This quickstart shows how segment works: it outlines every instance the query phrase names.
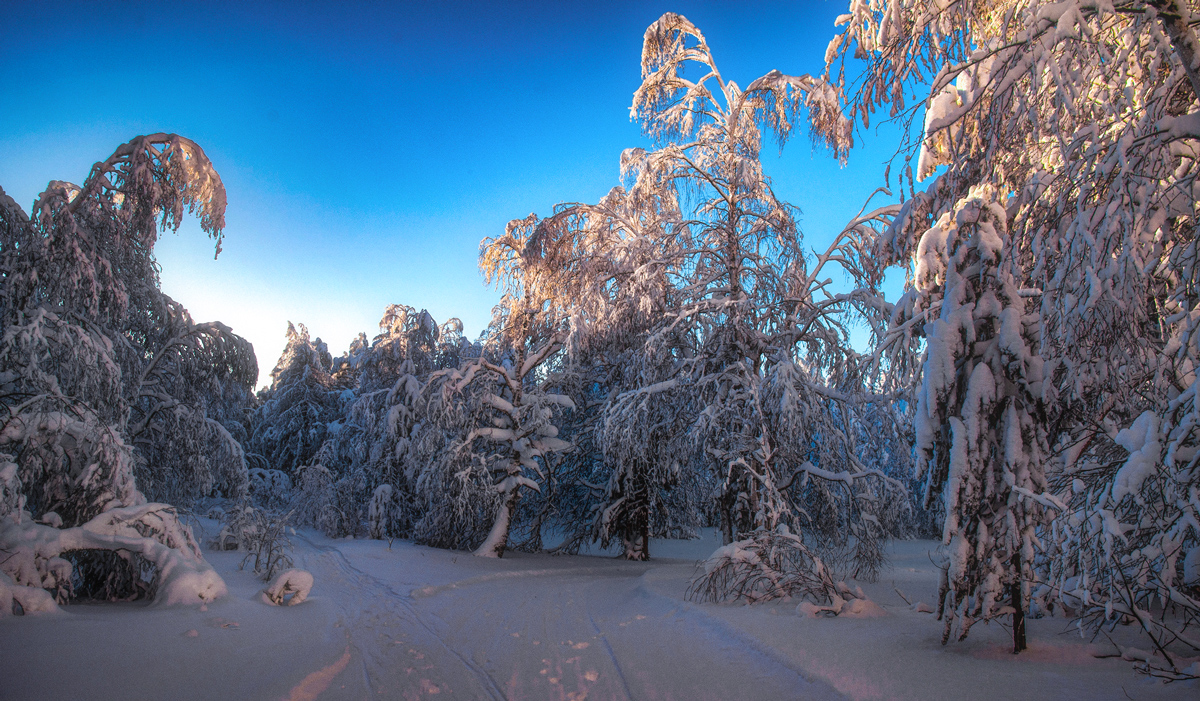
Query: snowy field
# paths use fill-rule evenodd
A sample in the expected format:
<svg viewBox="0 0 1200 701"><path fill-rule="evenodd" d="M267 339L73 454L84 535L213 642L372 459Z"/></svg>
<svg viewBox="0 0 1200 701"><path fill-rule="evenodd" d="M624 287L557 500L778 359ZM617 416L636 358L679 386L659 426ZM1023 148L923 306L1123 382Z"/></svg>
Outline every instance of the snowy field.
<svg viewBox="0 0 1200 701"><path fill-rule="evenodd" d="M937 574L928 557L933 541L898 542L892 552L892 568L863 589L887 614L876 618L810 618L796 614L796 602L743 605L695 605L682 597L697 562L719 544L712 530L702 540L653 542L651 563L634 563L608 557L510 554L501 560L378 540L331 540L307 529L294 538L296 566L312 571L316 582L309 600L296 607L270 607L260 601L261 582L238 568L237 552L205 554L229 584L230 594L206 607L158 609L132 604L72 605L56 616L9 617L0 621L0 697L7 699L362 699L366 698L647 699L946 699L953 698L1192 699L1200 693L1196 682L1165 684L1136 674L1128 661L1095 658L1111 649L1080 638L1063 618L1030 620L1030 650L1016 657L1008 653L1012 640L1001 625L979 626L966 642L940 646L940 623L904 603L896 588L914 602L934 603Z"/></svg>

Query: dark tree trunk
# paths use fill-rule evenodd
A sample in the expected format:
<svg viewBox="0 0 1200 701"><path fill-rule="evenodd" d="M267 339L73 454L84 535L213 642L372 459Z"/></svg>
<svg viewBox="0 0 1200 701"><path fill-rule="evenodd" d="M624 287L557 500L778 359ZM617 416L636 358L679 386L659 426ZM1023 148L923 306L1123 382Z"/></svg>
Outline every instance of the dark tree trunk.
<svg viewBox="0 0 1200 701"><path fill-rule="evenodd" d="M1012 557L1012 566L1016 575L1010 586L1010 592L1011 604L1013 608L1012 621L1014 645L1013 654L1017 654L1027 648L1025 618L1022 591L1022 564L1020 552L1018 549Z"/></svg>
<svg viewBox="0 0 1200 701"><path fill-rule="evenodd" d="M649 545L649 519L648 506L646 517L642 524L641 534L642 544L642 560L650 560Z"/></svg>
<svg viewBox="0 0 1200 701"><path fill-rule="evenodd" d="M720 508L721 523L722 539L723 545L730 545L733 541L733 519L729 509L723 501Z"/></svg>

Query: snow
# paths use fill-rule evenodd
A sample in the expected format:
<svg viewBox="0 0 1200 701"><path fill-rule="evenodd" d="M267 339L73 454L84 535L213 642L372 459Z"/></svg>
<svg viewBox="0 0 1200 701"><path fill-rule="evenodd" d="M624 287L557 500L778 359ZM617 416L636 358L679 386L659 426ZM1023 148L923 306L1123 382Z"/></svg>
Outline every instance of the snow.
<svg viewBox="0 0 1200 701"><path fill-rule="evenodd" d="M1158 427L1158 418L1153 412L1145 411L1137 418L1131 427L1123 429L1116 434L1115 442L1129 452L1129 456L1115 477L1111 492L1113 504L1118 504L1126 495L1137 494L1143 482L1155 471L1160 451L1160 444L1157 439Z"/></svg>
<svg viewBox="0 0 1200 701"><path fill-rule="evenodd" d="M7 319L0 386L23 401L0 428L0 680L6 695L94 696L97 677L145 695L314 698L320 695L635 697L955 697L987 678L1010 696L1192 695L1198 682L1159 687L1116 659L1156 668L1174 642L1200 648L1169 625L1198 619L1197 437L1195 214L1199 111L1176 116L1178 88L1196 77L1170 58L1190 30L1185 17L1152 31L1153 11L1113 24L1075 0L985 8L956 3L852 2L847 29L825 55L876 54L857 98L825 79L770 72L742 89L721 76L699 29L668 12L645 35L642 82L631 110L656 149L626 151L621 182L600 205L572 205L511 222L504 237L484 239L481 270L506 293L490 332L474 346L409 307L389 306L378 338L334 362L325 344L296 328L250 425L238 418L251 403L253 349L220 323L198 324L157 289L150 247L190 207L220 246L225 189L198 145L170 134L136 138L98 166L82 188L55 180L35 206L36 226L0 191ZM914 60L932 77L916 178L940 174L919 194L908 162L909 204L858 217L821 255L807 256L791 208L774 195L757 158L768 128L782 147L801 111L840 159L851 140L850 121L887 104L900 117ZM329 534L361 534L364 501L371 533L387 544L299 535L298 563L260 591L224 551L208 562L167 502L186 506L214 490L290 509L269 519L280 534L290 515ZM790 527L814 543L851 543L856 566L874 574L905 499L906 413L918 386L915 453L930 507L945 506L944 547L899 542L879 583L841 583ZM192 607L58 606L68 596L72 550L108 550L147 561L157 574L154 602ZM674 556L642 564L591 557L501 556L533 510L570 534L623 542L627 558ZM870 359L847 347L844 324L862 310L887 311L876 291L885 265L910 266L909 291L891 319ZM1010 658L1003 616L1051 610L1064 602L1082 619L1033 618L1029 652ZM649 532L691 533L717 509L732 545L646 543ZM476 544L491 513L492 529L477 552L493 562L393 542L399 533L438 545ZM103 245L76 251L60 286L55 242L78 235ZM209 385L241 386L220 403L188 399L199 387L188 367ZM828 269L846 270L864 289L833 295ZM171 322L161 338L125 321L160 317ZM228 661L236 673L220 680L193 660ZM695 604L738 598L770 600L755 608ZM875 418L882 397L897 398L895 417ZM710 69L697 83L680 78L684 64ZM184 358L228 343L229 358ZM1172 671L1200 670L1197 658L1176 658ZM241 505L234 513L265 523L266 513ZM1073 625L1105 641L1059 636ZM1169 601L1184 615L1144 616Z"/></svg>
<svg viewBox="0 0 1200 701"><path fill-rule="evenodd" d="M274 606L286 605L291 606L303 603L310 593L314 583L314 579L311 573L301 569L289 569L279 573L263 592L263 601Z"/></svg>
<svg viewBox="0 0 1200 701"><path fill-rule="evenodd" d="M698 541L655 541L651 552L672 556L641 563L596 556L550 556L509 552L503 560L474 558L465 553L376 540L330 539L308 530L299 531L294 559L314 577L313 593L302 606L276 607L261 603L262 581L239 569L237 552L210 552L205 555L228 584L230 594L207 605L207 610L116 604L65 606L59 616L11 616L0 619L0 675L7 698L177 698L511 698L880 699L976 698L981 688L1012 698L1195 699L1197 682L1165 684L1136 674L1126 660L1093 656L1116 653L1109 645L1081 639L1064 618L1029 619L1030 649L1014 657L1008 632L1000 625L976 626L969 640L942 648L939 624L920 602L935 600L938 570L931 564L934 541L899 541L888 551L892 565L875 583L855 583L884 617L806 617L795 614L796 601L753 605L696 605L682 596L698 564L719 545L719 534L707 528ZM1112 634L1135 650L1128 626Z"/></svg>
<svg viewBox="0 0 1200 701"><path fill-rule="evenodd" d="M1200 547L1193 547L1187 551L1183 564L1183 574L1182 583L1191 586L1196 586L1200 585Z"/></svg>

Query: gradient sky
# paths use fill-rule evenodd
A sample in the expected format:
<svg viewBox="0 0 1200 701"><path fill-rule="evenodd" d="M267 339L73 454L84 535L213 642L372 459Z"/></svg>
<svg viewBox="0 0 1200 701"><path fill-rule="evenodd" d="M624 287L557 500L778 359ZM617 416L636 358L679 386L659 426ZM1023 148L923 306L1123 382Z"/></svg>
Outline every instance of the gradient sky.
<svg viewBox="0 0 1200 701"><path fill-rule="evenodd" d="M780 3L667 1L628 2L262 3L177 2L39 3L6 0L0 13L0 187L27 209L51 179L82 182L91 166L138 133L177 132L201 144L221 175L228 192L224 249L219 259L192 219L156 247L164 291L183 303L198 321L221 320L255 344L263 384L283 347L287 321L304 323L337 354L362 330L373 336L387 303L427 308L439 322L457 315L472 339L486 326L499 294L484 286L476 264L480 239L501 233L509 220L568 201L594 202L618 183L620 151L647 143L629 117L630 98L640 82L640 46L645 28L667 10L682 13L703 31L724 77L745 85L773 68L790 74L819 73L836 16L845 11L846 0ZM895 147L894 132L871 129L845 167L798 135L780 157L772 144L764 149L764 166L781 197L802 209L800 224L810 247L827 243L882 181L883 163Z"/></svg>

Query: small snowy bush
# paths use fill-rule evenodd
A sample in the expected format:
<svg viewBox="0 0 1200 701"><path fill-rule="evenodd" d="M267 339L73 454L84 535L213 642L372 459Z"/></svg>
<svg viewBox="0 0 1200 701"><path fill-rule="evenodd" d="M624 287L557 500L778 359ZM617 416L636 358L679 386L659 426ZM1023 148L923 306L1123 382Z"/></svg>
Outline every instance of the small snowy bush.
<svg viewBox="0 0 1200 701"><path fill-rule="evenodd" d="M269 508L279 508L287 504L292 497L293 485L291 478L285 473L279 470L258 468L252 468L248 471L249 483L249 495L256 503Z"/></svg>
<svg viewBox="0 0 1200 701"><path fill-rule="evenodd" d="M391 540L396 536L400 520L403 516L393 488L388 484L382 484L375 489L368 508L368 526L370 538Z"/></svg>
<svg viewBox="0 0 1200 701"><path fill-rule="evenodd" d="M758 531L749 538L719 548L703 563L704 572L691 582L687 594L688 598L704 602L722 602L743 599L751 603L787 597L799 597L823 604L832 604L838 594L838 588L822 561L808 548L800 537L782 527L775 531Z"/></svg>
<svg viewBox="0 0 1200 701"><path fill-rule="evenodd" d="M293 547L288 536L289 531L295 533L288 525L292 512L278 513L240 503L227 512L220 532L212 544L215 549L226 550L236 549L246 553L239 565L242 569L253 558L253 571L265 580L271 579L275 573L292 565L292 560L288 553Z"/></svg>

